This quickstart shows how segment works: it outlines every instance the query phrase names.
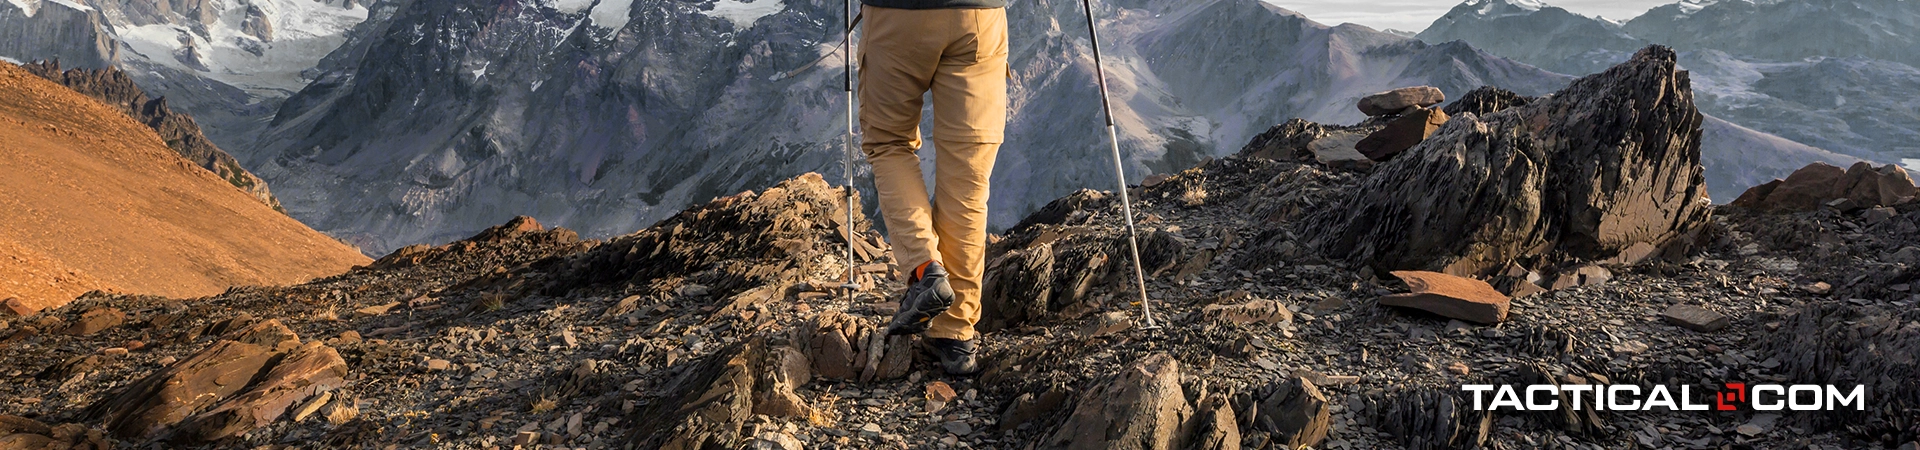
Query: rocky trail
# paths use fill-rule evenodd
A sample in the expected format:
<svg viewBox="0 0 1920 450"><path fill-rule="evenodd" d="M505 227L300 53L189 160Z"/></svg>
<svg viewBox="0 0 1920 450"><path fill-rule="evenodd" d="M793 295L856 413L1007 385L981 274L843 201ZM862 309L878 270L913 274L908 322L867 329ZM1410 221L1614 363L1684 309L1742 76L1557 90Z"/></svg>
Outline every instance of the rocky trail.
<svg viewBox="0 0 1920 450"><path fill-rule="evenodd" d="M1483 90L1442 113L1418 99L1352 128L1290 121L1260 136L1239 153L1135 186L1144 265L1160 329L1146 330L1130 285L1119 206L1110 192L1082 191L1055 201L992 242L983 321L983 374L947 377L907 338L879 334L899 284L886 245L866 220L845 224L839 190L811 174L695 207L637 233L597 242L522 218L448 245L408 247L348 273L295 286L236 288L218 296L185 301L98 293L24 318L0 314L0 418L0 448L739 448L1120 449L1619 448L1914 448L1920 436L1920 295L1920 206L1899 169L1808 170L1731 206L1708 207L1699 168L1699 115L1671 51L1652 47L1628 62L1540 100ZM1719 385L1726 382L1866 384L1869 410L1814 413L1739 411L1477 411L1463 384ZM1383 158L1325 163L1323 138L1353 143L1383 130L1417 133L1374 148ZM861 274L856 295L830 291L850 264ZM840 256L851 240L857 262Z"/></svg>

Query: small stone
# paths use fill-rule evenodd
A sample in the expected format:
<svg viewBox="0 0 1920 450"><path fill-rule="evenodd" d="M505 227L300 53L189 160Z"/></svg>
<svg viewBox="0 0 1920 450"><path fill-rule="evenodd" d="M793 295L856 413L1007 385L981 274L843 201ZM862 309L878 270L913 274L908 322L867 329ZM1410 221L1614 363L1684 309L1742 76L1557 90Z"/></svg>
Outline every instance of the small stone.
<svg viewBox="0 0 1920 450"><path fill-rule="evenodd" d="M1111 311L1093 317L1087 324L1082 326L1077 332L1082 339L1090 339L1109 335L1129 329L1134 325L1128 313L1117 311Z"/></svg>
<svg viewBox="0 0 1920 450"><path fill-rule="evenodd" d="M518 446L530 446L538 442L540 437L540 431L522 431L516 435L513 441L513 445Z"/></svg>
<svg viewBox="0 0 1920 450"><path fill-rule="evenodd" d="M967 423L963 421L953 421L942 424L942 427L948 432L954 435L961 436L965 436L972 433L972 427Z"/></svg>
<svg viewBox="0 0 1920 450"><path fill-rule="evenodd" d="M1460 376L1467 376L1470 372L1470 367L1462 362L1454 362L1446 366L1448 371Z"/></svg>
<svg viewBox="0 0 1920 450"><path fill-rule="evenodd" d="M31 316L39 311L26 305L25 301L18 298L8 298L0 302L0 316L10 315L22 317Z"/></svg>
<svg viewBox="0 0 1920 450"><path fill-rule="evenodd" d="M1705 332L1711 332L1723 329L1730 324L1729 318L1723 314L1693 305L1677 304L1666 309L1662 316L1669 323L1696 331Z"/></svg>
<svg viewBox="0 0 1920 450"><path fill-rule="evenodd" d="M1833 287L1829 283L1823 282L1816 282L1805 288L1807 292L1818 295L1824 295L1830 293Z"/></svg>
<svg viewBox="0 0 1920 450"><path fill-rule="evenodd" d="M386 314L396 307L400 305L398 301L384 304L365 307L355 310L355 313L364 316L377 316Z"/></svg>
<svg viewBox="0 0 1920 450"><path fill-rule="evenodd" d="M1612 348L1616 353L1620 353L1626 355L1636 355L1646 352L1649 348L1648 344L1637 340L1630 340L1613 345Z"/></svg>
<svg viewBox="0 0 1920 450"><path fill-rule="evenodd" d="M862 425L861 432L867 434L876 436L882 432L882 428L876 423L869 422Z"/></svg>
<svg viewBox="0 0 1920 450"><path fill-rule="evenodd" d="M442 371L450 369L453 365L450 361L442 359L430 359L424 363L424 367L428 370L433 371Z"/></svg>
<svg viewBox="0 0 1920 450"><path fill-rule="evenodd" d="M102 354L109 356L124 356L130 353L128 349L120 347L114 347L110 348L102 349Z"/></svg>
<svg viewBox="0 0 1920 450"><path fill-rule="evenodd" d="M1743 424L1735 428L1735 431L1745 436L1750 437L1756 436L1763 433L1764 429L1759 426L1750 423L1748 424Z"/></svg>
<svg viewBox="0 0 1920 450"><path fill-rule="evenodd" d="M336 339L336 345L348 345L360 343L362 340L362 336L356 331L352 330L348 330L341 333Z"/></svg>

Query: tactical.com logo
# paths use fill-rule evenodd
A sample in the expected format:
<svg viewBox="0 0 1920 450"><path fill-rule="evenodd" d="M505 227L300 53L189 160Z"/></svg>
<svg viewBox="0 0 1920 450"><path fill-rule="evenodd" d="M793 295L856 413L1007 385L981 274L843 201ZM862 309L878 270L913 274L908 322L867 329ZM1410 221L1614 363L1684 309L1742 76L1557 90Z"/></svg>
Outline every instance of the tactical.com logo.
<svg viewBox="0 0 1920 450"><path fill-rule="evenodd" d="M1478 384L1462 386L1463 391L1472 393L1474 410L1546 411L1559 410L1563 401L1573 410L1589 409L1599 411L1734 411L1744 409L1758 411L1828 411L1848 409L1866 410L1865 386L1856 385L1844 390L1834 385L1797 385L1725 383L1722 389L1697 397L1693 395L1692 386L1682 385L1676 390L1664 385L1655 385L1649 388L1633 385L1544 384L1519 386Z"/></svg>

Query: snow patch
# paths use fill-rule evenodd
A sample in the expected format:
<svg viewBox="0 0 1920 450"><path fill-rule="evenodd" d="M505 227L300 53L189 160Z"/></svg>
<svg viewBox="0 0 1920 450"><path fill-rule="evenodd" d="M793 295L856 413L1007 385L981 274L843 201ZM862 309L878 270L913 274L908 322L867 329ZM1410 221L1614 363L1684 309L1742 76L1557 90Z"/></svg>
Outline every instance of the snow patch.
<svg viewBox="0 0 1920 450"><path fill-rule="evenodd" d="M563 13L572 14L579 13L586 10L592 6L594 0L553 0L548 6Z"/></svg>
<svg viewBox="0 0 1920 450"><path fill-rule="evenodd" d="M630 20L630 9L634 0L608 0L595 5L589 15L596 27L615 30L624 28Z"/></svg>
<svg viewBox="0 0 1920 450"><path fill-rule="evenodd" d="M715 0L713 10L706 13L710 16L727 19L735 25L735 30L745 30L751 28L758 19L785 10L784 0Z"/></svg>
<svg viewBox="0 0 1920 450"><path fill-rule="evenodd" d="M10 63L16 65L23 65L24 63L18 60L8 57L0 56L0 62L5 62Z"/></svg>
<svg viewBox="0 0 1920 450"><path fill-rule="evenodd" d="M1920 171L1920 159L1914 158L1908 158L1904 159L1901 159L1901 165L1905 167L1908 171Z"/></svg>
<svg viewBox="0 0 1920 450"><path fill-rule="evenodd" d="M7 0L7 1L23 11L24 15L30 18L36 15L38 8L39 0Z"/></svg>
<svg viewBox="0 0 1920 450"><path fill-rule="evenodd" d="M156 64L198 73L202 76L263 95L283 97L304 87L308 81L300 73L317 65L319 60L345 42L344 32L367 19L369 11L365 6L344 8L313 0L252 0L251 5L258 8L272 26L271 40L264 41L241 30L248 19L248 2L211 2L219 10L216 21L208 26L204 36L177 25L155 24L135 26L114 22L115 34L126 47ZM208 70L203 73L172 58L175 51L188 46L194 47ZM61 2L70 0L45 0Z"/></svg>
<svg viewBox="0 0 1920 450"><path fill-rule="evenodd" d="M1474 0L1469 6L1480 6L1476 13L1482 16L1491 15L1502 9L1501 6L1506 6L1518 9L1527 12L1537 11L1550 6L1539 0Z"/></svg>
<svg viewBox="0 0 1920 450"><path fill-rule="evenodd" d="M90 12L94 10L92 7L67 0L47 0L59 5L84 12Z"/></svg>

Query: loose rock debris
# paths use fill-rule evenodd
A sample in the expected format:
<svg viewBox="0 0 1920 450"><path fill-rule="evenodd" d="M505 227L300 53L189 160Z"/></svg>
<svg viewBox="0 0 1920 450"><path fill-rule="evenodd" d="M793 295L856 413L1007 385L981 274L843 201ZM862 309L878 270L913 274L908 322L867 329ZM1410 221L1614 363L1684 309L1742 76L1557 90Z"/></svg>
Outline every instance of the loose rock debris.
<svg viewBox="0 0 1920 450"><path fill-rule="evenodd" d="M448 245L406 247L362 269L296 286L236 288L216 297L180 300L97 293L60 308L0 319L0 414L0 443L63 448L917 448L950 449L1105 448L1899 448L1919 438L1920 300L1920 270L1902 254L1920 240L1920 203L1778 212L1697 204L1697 148L1683 95L1638 102L1648 88L1684 93L1684 79L1658 49L1547 100L1503 97L1488 89L1427 140L1370 169L1298 158L1285 138L1173 174L1136 190L1150 294L1164 322L1160 330L1138 329L1119 207L1111 194L1085 190L1050 204L991 244L980 376L944 376L912 340L875 332L900 284L887 251L865 217L846 224L839 191L812 175L701 205L638 233L599 242L522 218ZM1530 128L1605 135L1619 130L1571 128L1565 108L1615 108L1633 103L1648 134L1620 133L1633 145L1574 149L1674 176L1672 188L1563 186L1568 199L1622 199L1501 209L1523 218L1549 214L1565 219L1516 235L1489 221L1445 243L1419 241L1405 225L1354 226L1416 198L1389 196L1430 157L1462 143L1527 153ZM1835 413L1532 411L1476 411L1461 384L1706 384L1726 382L1866 384L1875 408ZM1482 323L1387 306L1382 298L1425 289L1391 278L1391 271L1449 269L1509 299L1505 320ZM1598 168L1568 162L1514 168L1525 180ZM1596 232L1643 219L1623 212L1665 218L1647 235ZM855 298L830 292L849 267L863 268ZM1441 259L1412 258L1412 248L1440 248ZM841 256L850 241L867 249L855 262ZM1461 190L1440 194L1508 200Z"/></svg>

